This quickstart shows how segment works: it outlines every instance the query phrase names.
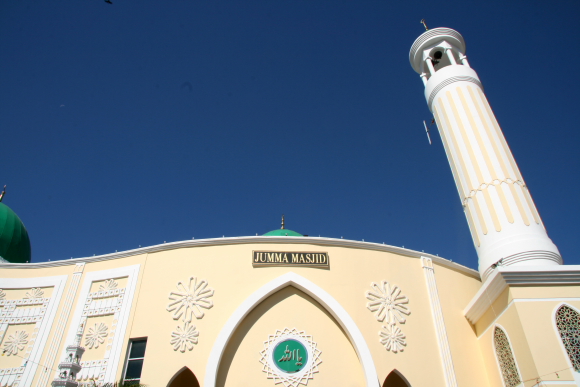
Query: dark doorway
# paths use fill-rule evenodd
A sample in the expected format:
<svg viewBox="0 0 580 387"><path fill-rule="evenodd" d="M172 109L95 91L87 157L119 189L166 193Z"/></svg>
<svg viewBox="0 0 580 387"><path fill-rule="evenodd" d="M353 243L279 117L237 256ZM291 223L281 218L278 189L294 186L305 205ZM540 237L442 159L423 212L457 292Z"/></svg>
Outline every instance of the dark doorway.
<svg viewBox="0 0 580 387"><path fill-rule="evenodd" d="M393 370L387 377L384 382L382 387L411 387L409 383L407 381L397 370Z"/></svg>
<svg viewBox="0 0 580 387"><path fill-rule="evenodd" d="M187 367L183 367L172 379L169 383L167 387L200 387L199 383L193 372Z"/></svg>

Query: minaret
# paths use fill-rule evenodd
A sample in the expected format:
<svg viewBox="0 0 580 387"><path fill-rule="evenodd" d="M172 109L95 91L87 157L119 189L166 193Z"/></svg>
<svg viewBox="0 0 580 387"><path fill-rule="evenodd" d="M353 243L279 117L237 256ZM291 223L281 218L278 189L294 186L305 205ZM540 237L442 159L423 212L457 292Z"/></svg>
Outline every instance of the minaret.
<svg viewBox="0 0 580 387"><path fill-rule="evenodd" d="M79 383L76 378L82 368L81 363L81 359L84 352L85 348L81 346L81 340L84 330L84 324L82 324L77 331L74 344L66 346L66 357L58 364L59 373L51 383L52 387L78 387Z"/></svg>
<svg viewBox="0 0 580 387"><path fill-rule="evenodd" d="M484 281L496 266L530 266L562 264L562 259L557 248L549 238L531 196L485 95L479 77L467 61L464 38L457 31L447 28L436 28L427 31L416 39L410 50L410 62L414 70L419 73L425 87L425 95L428 106L435 117L479 258L479 271Z"/></svg>

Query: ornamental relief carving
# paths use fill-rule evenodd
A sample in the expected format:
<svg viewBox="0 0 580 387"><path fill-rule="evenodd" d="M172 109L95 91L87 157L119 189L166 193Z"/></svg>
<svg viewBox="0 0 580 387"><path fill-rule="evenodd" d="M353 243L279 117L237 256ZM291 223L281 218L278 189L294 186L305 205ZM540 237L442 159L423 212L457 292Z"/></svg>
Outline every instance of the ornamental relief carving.
<svg viewBox="0 0 580 387"><path fill-rule="evenodd" d="M371 283L371 290L366 292L366 297L369 301L366 306L374 314L377 321L386 323L379 332L379 342L384 346L387 351L392 351L393 353L402 352L407 344L405 335L397 324L405 324L406 318L410 313L410 309L407 305L410 300L404 295L399 287L395 285L391 285L388 281L384 280L378 284L376 283Z"/></svg>
<svg viewBox="0 0 580 387"><path fill-rule="evenodd" d="M119 319L124 308L131 307L125 302L127 275L112 278L91 280L88 291L85 296L82 312L76 326L76 337L75 342L77 346L83 345L86 349L84 361L80 361L81 368L76 374L76 381L83 381L92 379L102 381L107 371L113 345L117 332Z"/></svg>
<svg viewBox="0 0 580 387"><path fill-rule="evenodd" d="M112 290L117 288L118 284L114 279L109 279L104 282L105 283L100 285L98 290L99 292L104 291Z"/></svg>
<svg viewBox="0 0 580 387"><path fill-rule="evenodd" d="M297 329L284 328L283 330L278 330L272 335L268 335L268 340L264 341L264 348L260 353L260 362L262 365L262 370L266 375L267 379L273 379L275 384L282 384L286 387L298 387L301 385L307 386L309 380L313 379L315 374L319 372L319 367L322 362L321 357L321 353L311 335Z"/></svg>
<svg viewBox="0 0 580 387"><path fill-rule="evenodd" d="M384 326L383 324L382 329L379 333L380 339L380 343L389 351L396 353L403 350L406 345L406 336L402 333L401 329L393 325Z"/></svg>
<svg viewBox="0 0 580 387"><path fill-rule="evenodd" d="M173 331L171 335L172 337L170 343L173 347L174 351L181 350L179 351L183 353L186 349L190 351L194 348L194 345L198 343L198 339L199 333L196 329L197 328L189 323L191 322L186 322L182 328L178 325L176 331Z"/></svg>
<svg viewBox="0 0 580 387"><path fill-rule="evenodd" d="M371 287L373 290L367 291L366 298L371 301L367 303L367 307L371 312L375 312L375 317L377 321L382 322L386 319L386 324L405 323L406 319L403 315L409 315L410 311L406 305L409 301L407 297L401 294L401 290L396 285L392 286L386 281L382 281L379 285L375 283L371 283Z"/></svg>
<svg viewBox="0 0 580 387"><path fill-rule="evenodd" d="M128 331L127 322L139 272L139 265L135 265L111 270L91 272L85 277L82 295L84 300L75 313L73 322L69 330L69 334L66 345L82 346L86 348L83 357L79 356L79 364L81 368L74 376L79 386L85 386L96 384L103 385L108 375L114 375L117 365L113 360L119 356L120 345L124 338L124 334ZM55 380L59 379L58 372L55 376Z"/></svg>
<svg viewBox="0 0 580 387"><path fill-rule="evenodd" d="M98 323L93 327L89 327L86 335L85 336L85 344L89 349L98 348L101 343L102 345L105 341L105 339L108 335L108 327L103 323Z"/></svg>
<svg viewBox="0 0 580 387"><path fill-rule="evenodd" d="M9 288L3 287L0 291L0 352L6 361L0 361L0 375L5 375L1 386L14 387L18 386L19 382L28 366L27 359L31 356L37 337L47 313L48 306L51 300L50 296L45 299L45 293L51 294L52 286L47 288L25 287L23 295L18 288ZM6 379L9 374L11 379Z"/></svg>
<svg viewBox="0 0 580 387"><path fill-rule="evenodd" d="M176 330L171 333L170 343L175 351L185 352L185 350L191 351L198 342L199 333L194 325L191 324L193 317L200 319L204 317L205 313L202 309L211 309L213 306L213 301L208 299L214 295L214 290L208 287L208 282L205 280L198 280L197 277L190 277L187 283L180 281L176 285L177 291L170 292L169 297L170 302L165 309L172 314L172 319L183 321L183 327L178 325Z"/></svg>
<svg viewBox="0 0 580 387"><path fill-rule="evenodd" d="M44 292L42 289L38 288L32 288L30 291L25 294L24 298L27 299L35 299L42 298L44 294Z"/></svg>
<svg viewBox="0 0 580 387"><path fill-rule="evenodd" d="M4 341L4 346L3 353L7 354L7 356L14 355L18 355L18 351L23 351L25 347L28 342L28 334L24 331L15 331L14 334L8 336Z"/></svg>

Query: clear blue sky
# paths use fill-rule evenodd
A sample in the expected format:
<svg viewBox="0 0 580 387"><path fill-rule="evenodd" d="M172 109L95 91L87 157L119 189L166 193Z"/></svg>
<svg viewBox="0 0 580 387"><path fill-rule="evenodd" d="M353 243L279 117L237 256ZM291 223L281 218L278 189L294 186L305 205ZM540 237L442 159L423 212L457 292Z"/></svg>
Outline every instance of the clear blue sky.
<svg viewBox="0 0 580 387"><path fill-rule="evenodd" d="M580 2L574 1L290 1L148 1L61 0L57 1L4 1L0 3L0 183L9 185L5 202L22 218L31 237L34 262L96 255L178 240L261 234L279 227L280 215L286 214L287 227L304 234L378 242L426 251L475 268L478 261L439 136L435 133L433 146L428 145L421 121L431 117L424 98L422 82L408 63L408 51L415 38L424 31L419 19L426 18L429 27L451 27L464 34L471 65L477 71L548 230L568 264L580 264L577 241L580 226L579 131Z"/></svg>

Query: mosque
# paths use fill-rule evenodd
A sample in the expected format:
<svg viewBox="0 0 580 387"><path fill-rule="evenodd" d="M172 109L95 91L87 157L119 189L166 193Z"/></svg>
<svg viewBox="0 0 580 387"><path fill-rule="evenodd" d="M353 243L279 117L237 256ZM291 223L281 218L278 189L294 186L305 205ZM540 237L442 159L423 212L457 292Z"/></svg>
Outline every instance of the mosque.
<svg viewBox="0 0 580 387"><path fill-rule="evenodd" d="M580 386L580 266L566 266L546 230L487 99L478 76L467 60L463 36L450 28L434 28L420 34L410 49L410 63L423 82L426 100L439 129L479 260L478 271L430 254L387 245L348 240L305 236L284 227L259 236L181 241L87 258L38 263L30 262L30 241L21 220L4 203L0 203L0 358L0 387L101 386L119 381L156 387L237 386L453 387Z"/></svg>

